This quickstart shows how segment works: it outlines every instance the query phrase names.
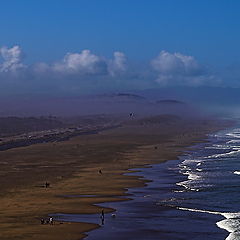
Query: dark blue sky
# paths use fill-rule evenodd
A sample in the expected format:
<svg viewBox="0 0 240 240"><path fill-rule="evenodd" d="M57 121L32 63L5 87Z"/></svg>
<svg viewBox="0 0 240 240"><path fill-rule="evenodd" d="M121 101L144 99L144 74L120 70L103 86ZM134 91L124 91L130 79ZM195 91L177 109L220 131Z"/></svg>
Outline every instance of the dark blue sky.
<svg viewBox="0 0 240 240"><path fill-rule="evenodd" d="M30 62L39 61L53 61L60 58L67 52L73 52L88 48L100 55L111 55L114 50L122 51L134 60L147 60L155 56L162 50L166 50L170 52L180 52L187 55L192 55L202 62L214 65L227 65L232 63L239 62L240 52L240 0L210 0L205 1L183 0L152 0L148 1L134 0L76 0L43 0L39 1L25 0L1 0L0 25L1 33L0 44L5 46L20 45L27 56L26 61Z"/></svg>
<svg viewBox="0 0 240 240"><path fill-rule="evenodd" d="M240 6L240 0L203 0L199 1L189 0L54 0L34 1L30 0L2 0L0 10L0 26L1 32L0 47L4 46L9 49L17 45L21 51L21 64L28 65L33 65L40 61L49 64L63 61L64 56L68 53L80 53L87 48L97 56L111 59L114 52L123 52L131 66L135 65L133 73L136 85L136 79L142 79L140 85L144 85L143 79L153 77L149 69L137 74L136 66L145 66L140 69L147 69L152 61L163 50L170 54L179 53L185 56L193 56L199 65L204 66L204 71L199 66L188 69L189 65L181 56L173 60L171 55L163 56L154 66L158 81L165 84L171 74L171 79L180 71L183 76L173 83L179 84L191 76L196 76L196 72L202 76L209 70L207 81L213 81L208 77L220 79L226 82L228 77L236 86L240 75L238 70L240 63L240 16L239 12ZM116 61L113 74L113 67L109 61L104 62L97 61L97 70L94 61L94 72L91 68L91 74L98 74L102 76L105 70L112 76L116 76ZM82 65L78 62L77 71L89 75L89 69L82 69ZM171 57L171 69L162 65L162 61L168 61ZM52 74L48 75L40 78L57 79L56 75ZM128 74L120 77L127 79L134 78ZM194 85L200 81L199 78L194 80ZM72 82L72 88L79 84ZM34 88L32 82L28 88ZM98 69L105 64L105 69ZM184 67L179 66L184 63Z"/></svg>

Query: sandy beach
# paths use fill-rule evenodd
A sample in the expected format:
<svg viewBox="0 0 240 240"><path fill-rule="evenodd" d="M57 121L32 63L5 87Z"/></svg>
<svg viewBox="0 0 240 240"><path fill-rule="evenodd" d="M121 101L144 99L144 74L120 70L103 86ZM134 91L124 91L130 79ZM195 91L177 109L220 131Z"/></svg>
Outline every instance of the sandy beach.
<svg viewBox="0 0 240 240"><path fill-rule="evenodd" d="M213 120L192 120L156 121L148 121L129 123L115 129L107 130L97 134L74 137L67 141L55 143L44 143L0 152L0 238L6 240L20 239L25 240L38 240L42 239L55 240L76 240L84 238L86 232L99 227L97 224L63 222L56 222L52 225L48 224L40 224L41 218L48 218L49 214L60 213L74 213L78 214L101 213L102 209L94 204L103 202L127 200L120 197L126 195L126 188L143 186L147 182L135 176L122 175L130 169L143 166L147 164L158 163L177 158L186 147L204 139L207 133L213 132L225 127L230 123ZM44 187L46 182L50 183L49 188ZM110 212L114 209L104 209L105 212ZM96 195L91 198L87 195Z"/></svg>

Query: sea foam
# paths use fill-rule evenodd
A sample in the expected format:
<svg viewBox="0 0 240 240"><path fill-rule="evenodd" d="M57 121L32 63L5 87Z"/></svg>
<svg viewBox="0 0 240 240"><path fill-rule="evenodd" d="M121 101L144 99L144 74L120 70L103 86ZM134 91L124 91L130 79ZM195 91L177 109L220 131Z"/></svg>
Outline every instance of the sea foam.
<svg viewBox="0 0 240 240"><path fill-rule="evenodd" d="M197 212L210 214L219 215L220 215L226 218L225 219L218 222L216 224L218 227L227 231L230 233L226 239L224 240L235 240L240 239L240 212L235 213L231 213L214 211L205 210L188 208L180 207L176 207L177 209L185 211Z"/></svg>

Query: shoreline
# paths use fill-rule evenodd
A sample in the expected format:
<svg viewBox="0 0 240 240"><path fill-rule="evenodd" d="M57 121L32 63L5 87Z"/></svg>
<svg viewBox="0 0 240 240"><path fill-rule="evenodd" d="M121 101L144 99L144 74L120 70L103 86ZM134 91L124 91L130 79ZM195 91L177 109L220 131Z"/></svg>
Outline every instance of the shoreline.
<svg viewBox="0 0 240 240"><path fill-rule="evenodd" d="M187 148L192 147L196 144L201 143L207 142L206 136L209 134L223 130L233 125L235 124L231 124L226 126L217 128L212 132L207 133L203 134L200 138L195 139L185 145L180 147L181 148L183 149L179 150L178 148L179 154L177 154L175 159L168 159L163 161L143 164L134 167L129 169L129 168L124 171L121 175L126 177L130 172L130 174L140 172L142 172L142 169L149 168L153 167L152 166L152 165L161 164L171 160L176 161L174 160L179 160L182 155L186 152ZM109 203L130 201L132 200L131 195L128 194L129 189L139 188L143 188L146 187L146 183L151 182L153 182L150 180L142 177L142 176L137 175L133 174L135 175L130 175L137 178L137 181L141 182L142 186L140 186L126 187L122 195L112 196L117 198L115 199L102 202L95 202L92 204L96 205L99 209L103 209L105 210L107 214L112 213L114 213L117 209L113 208L104 207L104 204ZM70 222L82 224L83 223L88 223L94 225L92 229L89 230L84 232L84 236L79 239L85 239L90 231L93 231L101 227L100 220L97 226L95 222L79 221L72 221L68 220L62 222ZM54 217L61 215L60 213L56 213L55 212ZM79 215L93 215L91 214L85 214L79 213ZM60 219L55 221L60 222L61 222L61 216ZM53 214L49 214L49 216L53 216ZM97 216L97 213L93 214Z"/></svg>
<svg viewBox="0 0 240 240"><path fill-rule="evenodd" d="M6 226L1 220L0 224L1 234L7 239L11 240L21 235L22 239L29 239L29 235L33 240L43 239L44 236L48 239L66 239L66 233L73 239L81 239L86 237L86 232L100 227L96 224L80 223L74 223L54 224L55 227L49 226L40 226L38 221L42 217L55 212L75 213L80 214L100 213L102 208L95 205L97 204L122 200L126 200L126 189L134 187L144 186L147 181L136 176L127 176L123 173L132 172L128 169L143 167L149 164L158 163L177 158L183 152L186 147L190 146L204 138L207 133L213 132L228 127L213 124L208 130L205 126L193 134L191 133L193 129L189 128L189 134L182 136L182 132L172 135L173 139L169 138L168 141L163 141L162 135L152 141L146 138L152 137L151 131L147 133L140 139L134 135L134 141L138 141L138 144L129 141L126 146L125 142L126 136L121 137L118 130L112 130L102 133L97 136L82 136L63 143L59 143L61 148L66 145L72 149L73 145L80 141L85 141L91 145L95 140L97 144L92 147L97 151L98 161L89 163L87 167L80 166L71 176L53 180L53 187L48 190L44 188L33 189L32 187L10 192L12 196L12 203L8 207L9 196L1 200L2 209L6 207L2 214L6 217L7 216L17 215L23 222L18 222L16 230L12 231L12 227L17 225L13 222ZM66 198L58 195L70 196L78 193L80 195L96 195L97 197ZM26 219L30 219L27 222L31 221L34 212L36 220L26 226ZM102 152L105 146L112 147L111 151L106 153ZM110 143L105 141L102 146L102 138L109 138ZM37 145L29 148L37 149L43 145ZM19 155L19 150L10 150L10 155L16 151ZM105 212L110 212L114 209L106 209ZM98 173L99 169L102 169L103 174ZM15 206L10 212L9 208L10 206ZM109 161L103 159L109 156ZM42 208L36 211L36 206ZM127 139L131 139L131 133ZM47 143L44 147L49 147ZM116 158L116 148L118 153ZM120 199L122 195L125 199ZM30 193L31 191L31 196L26 195ZM105 160L99 162L99 159ZM98 150L99 143L101 145ZM156 144L158 148L155 150ZM28 235L28 238L23 237ZM18 210L22 208L22 211Z"/></svg>

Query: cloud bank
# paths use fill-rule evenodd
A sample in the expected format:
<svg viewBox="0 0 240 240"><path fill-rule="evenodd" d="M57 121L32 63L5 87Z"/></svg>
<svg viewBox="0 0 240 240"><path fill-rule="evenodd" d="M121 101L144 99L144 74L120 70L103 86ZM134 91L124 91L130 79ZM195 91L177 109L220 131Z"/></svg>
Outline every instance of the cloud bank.
<svg viewBox="0 0 240 240"><path fill-rule="evenodd" d="M42 89L66 89L76 90L87 88L96 90L100 88L105 89L119 90L119 88L127 89L128 88L134 89L167 86L194 86L219 84L219 80L212 74L192 56L188 56L180 53L170 53L166 51L161 51L158 56L150 60L148 65L141 67L130 65L125 54L119 51L113 52L113 56L109 58L97 55L86 49L79 52L70 52L65 54L62 59L50 63L42 62L29 65L24 64L23 59L24 54L19 46L14 46L10 48L6 47L0 47L0 86L7 86L9 82L23 88L28 89L27 91Z"/></svg>
<svg viewBox="0 0 240 240"><path fill-rule="evenodd" d="M217 80L214 76L208 73L206 69L197 62L194 57L184 55L180 53L170 53L166 51L161 51L157 57L151 61L151 65L158 75L156 81L161 85L178 85L197 86L207 84L211 84L212 82Z"/></svg>
<svg viewBox="0 0 240 240"><path fill-rule="evenodd" d="M77 75L81 77L86 76L115 76L122 73L126 71L127 67L126 61L126 57L123 53L119 52L113 52L113 59L107 59L103 57L95 55L89 50L84 50L79 53L67 53L63 58L63 59L54 63L49 65L45 63L41 63L35 64L34 69L36 72L40 72L42 73L46 72L54 74Z"/></svg>
<svg viewBox="0 0 240 240"><path fill-rule="evenodd" d="M101 74L106 74L107 72L107 65L105 61L98 56L91 53L90 50L84 50L80 53L67 53L64 57L62 61L57 63L53 64L52 69L54 71L62 73L69 73L71 74L78 73L82 75L88 74L92 75Z"/></svg>

